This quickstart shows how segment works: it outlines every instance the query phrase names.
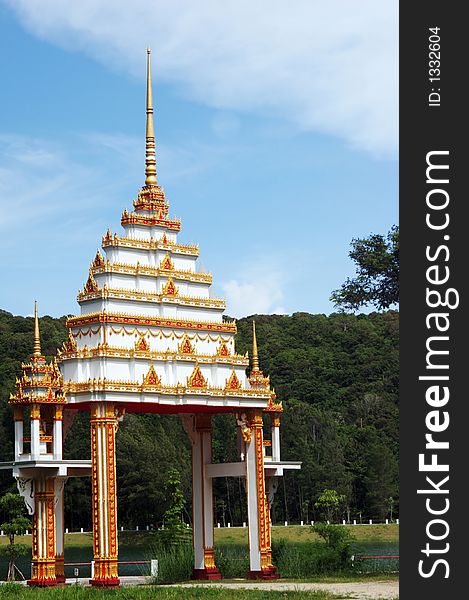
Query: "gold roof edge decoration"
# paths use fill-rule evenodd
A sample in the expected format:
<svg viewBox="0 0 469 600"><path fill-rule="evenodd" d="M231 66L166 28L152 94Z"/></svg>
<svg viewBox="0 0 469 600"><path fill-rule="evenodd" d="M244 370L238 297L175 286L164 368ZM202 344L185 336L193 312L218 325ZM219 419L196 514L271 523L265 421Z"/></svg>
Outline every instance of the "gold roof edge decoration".
<svg viewBox="0 0 469 600"><path fill-rule="evenodd" d="M110 273L114 272L132 275L138 273L141 275L150 277L159 276L167 276L166 269L147 265L116 262L111 263L108 259L102 266L97 266L93 265L93 273ZM208 283L212 283L212 274L193 271L186 269L171 270L173 279L178 279Z"/></svg>
<svg viewBox="0 0 469 600"><path fill-rule="evenodd" d="M237 333L236 320L220 322L197 320L178 319L170 317L152 317L147 315L115 312L109 312L104 310L66 318L66 326L69 328L90 323L120 323L130 325L143 325L166 328L177 329L182 328L211 331L220 331Z"/></svg>

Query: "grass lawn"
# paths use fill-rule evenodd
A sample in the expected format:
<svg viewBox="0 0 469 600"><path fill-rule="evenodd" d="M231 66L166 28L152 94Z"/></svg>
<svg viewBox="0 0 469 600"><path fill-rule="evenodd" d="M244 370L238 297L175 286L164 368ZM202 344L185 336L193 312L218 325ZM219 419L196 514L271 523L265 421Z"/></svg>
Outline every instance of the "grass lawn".
<svg viewBox="0 0 469 600"><path fill-rule="evenodd" d="M399 526L395 524L389 525L345 525L357 542L399 542ZM278 525L272 527L272 540L277 541L283 539L287 541L296 543L304 541L320 540L319 536L313 533L310 526L284 526ZM215 544L248 544L248 528L237 528L215 528ZM119 545L124 546L134 546L145 547L152 543L152 534L147 532L119 531ZM65 535L65 545L69 547L74 546L85 547L92 546L92 533L72 533ZM16 536L15 540L19 543L31 545L31 535L27 536ZM5 536L0 536L0 544L6 544L9 539Z"/></svg>
<svg viewBox="0 0 469 600"><path fill-rule="evenodd" d="M121 600L270 600L279 600L283 599L292 600L338 600L344 597L321 591L282 591L233 589L209 588L165 588L150 586L145 586L112 590L102 590L77 586L71 586L45 589L29 588L18 585L0 585L0 600Z"/></svg>
<svg viewBox="0 0 469 600"><path fill-rule="evenodd" d="M395 524L389 525L345 525L344 527L349 530L356 541L383 542L399 542L399 526ZM277 541L282 539L288 542L316 541L320 541L321 538L311 530L311 526L284 526L278 525L272 527L272 540ZM215 542L226 544L232 543L236 544L247 543L247 528L215 528Z"/></svg>

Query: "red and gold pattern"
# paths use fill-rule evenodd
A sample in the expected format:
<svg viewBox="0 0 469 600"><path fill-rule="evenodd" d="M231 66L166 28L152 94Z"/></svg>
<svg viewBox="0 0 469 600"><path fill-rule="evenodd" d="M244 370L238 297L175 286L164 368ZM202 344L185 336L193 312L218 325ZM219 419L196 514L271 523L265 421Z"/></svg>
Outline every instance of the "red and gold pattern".
<svg viewBox="0 0 469 600"><path fill-rule="evenodd" d="M34 493L35 509L32 526L32 574L31 579L27 581L29 586L46 587L54 586L57 584L55 567L55 516L54 507L55 503L54 488L54 479L36 479L34 483Z"/></svg>
<svg viewBox="0 0 469 600"><path fill-rule="evenodd" d="M139 291L130 289L114 288L108 288L105 283L103 287L91 292L84 291L78 293L77 299L80 304L98 299L113 299L157 303L170 301L176 304L185 306L213 308L221 310L225 310L226 304L224 300L210 297L180 296L172 278L163 287L160 293L145 291Z"/></svg>
<svg viewBox="0 0 469 600"><path fill-rule="evenodd" d="M92 404L90 424L91 428L92 491L93 543L93 548L95 564L94 576L90 583L94 586L113 587L120 584L117 569L118 552L117 531L117 508L115 450L116 417L113 403L106 402Z"/></svg>
<svg viewBox="0 0 469 600"><path fill-rule="evenodd" d="M150 351L150 347L148 342L145 337L145 336L141 335L139 339L136 341L135 346L135 350L141 352L146 352Z"/></svg>
<svg viewBox="0 0 469 600"><path fill-rule="evenodd" d="M174 269L174 265L168 253L168 251L165 256L162 260L159 266L160 269L165 270L172 270Z"/></svg>
<svg viewBox="0 0 469 600"><path fill-rule="evenodd" d="M187 380L187 386L190 388L203 389L207 389L207 381L203 376L198 362L196 362L193 372Z"/></svg>
<svg viewBox="0 0 469 600"><path fill-rule="evenodd" d="M102 268L105 266L105 262L103 257L101 253L98 248L95 258L92 263L91 268L93 269Z"/></svg>
<svg viewBox="0 0 469 600"><path fill-rule="evenodd" d="M222 341L217 351L217 355L222 357L226 357L230 355L230 352L226 343L226 342Z"/></svg>
<svg viewBox="0 0 469 600"><path fill-rule="evenodd" d="M166 275L166 270L159 267L155 267L138 263L135 264L116 262L111 263L108 259L104 265L99 267L93 267L93 273L120 273L132 275L142 275L152 277L156 277L162 275ZM212 273L203 273L180 269L176 270L172 269L172 278L202 283L212 284Z"/></svg>
<svg viewBox="0 0 469 600"><path fill-rule="evenodd" d="M259 539L261 570L262 577L269 579L277 578L276 570L272 563L271 540L270 517L270 512L266 494L265 485L263 438L263 428L262 411L254 410L249 412L249 417L252 434L252 441L255 445L256 465L256 477Z"/></svg>
<svg viewBox="0 0 469 600"><path fill-rule="evenodd" d="M20 405L61 404L65 404L66 400L62 390L63 380L55 359L49 364L42 355L32 355L30 363L23 363L22 366L23 373L21 378L16 378L16 394L10 394L9 403L12 405ZM38 408L33 410L37 413Z"/></svg>
<svg viewBox="0 0 469 600"><path fill-rule="evenodd" d="M102 311L85 315L68 318L66 324L68 328L97 323L116 323L130 325L161 327L172 329L189 329L207 331L214 331L226 333L236 333L236 325L235 321L222 323L216 322L192 321L154 317L149 317L146 315L133 315L126 313L110 313Z"/></svg>
<svg viewBox="0 0 469 600"><path fill-rule="evenodd" d="M94 278L92 269L90 266L89 272L89 276L87 281L84 287L84 292L86 293L90 293L97 292L99 288L97 283L95 279Z"/></svg>
<svg viewBox="0 0 469 600"><path fill-rule="evenodd" d="M169 276L167 281L162 288L162 295L167 296L177 296L178 294L178 289L175 285L171 277L170 278Z"/></svg>
<svg viewBox="0 0 469 600"><path fill-rule="evenodd" d="M178 348L180 353L186 355L193 355L194 353L194 349L187 335L185 335L182 342L181 343Z"/></svg>
<svg viewBox="0 0 469 600"><path fill-rule="evenodd" d="M149 370L145 376L144 378L144 382L143 382L145 386L160 386L161 384L161 379L156 372L156 371L153 365L151 365Z"/></svg>
<svg viewBox="0 0 469 600"><path fill-rule="evenodd" d="M241 390L241 383L238 378L234 369L233 369L231 374L229 378L226 380L225 389L227 391Z"/></svg>
<svg viewBox="0 0 469 600"><path fill-rule="evenodd" d="M160 227L164 227L173 231L179 232L181 227L181 222L178 220L165 218L161 209L155 217L155 215L147 216L134 213L129 213L125 209L121 218L121 224L122 226L135 224L140 225L153 227L155 226Z"/></svg>
<svg viewBox="0 0 469 600"><path fill-rule="evenodd" d="M64 555L65 554L61 553L55 555L55 572L57 583L65 583L66 580L64 570Z"/></svg>

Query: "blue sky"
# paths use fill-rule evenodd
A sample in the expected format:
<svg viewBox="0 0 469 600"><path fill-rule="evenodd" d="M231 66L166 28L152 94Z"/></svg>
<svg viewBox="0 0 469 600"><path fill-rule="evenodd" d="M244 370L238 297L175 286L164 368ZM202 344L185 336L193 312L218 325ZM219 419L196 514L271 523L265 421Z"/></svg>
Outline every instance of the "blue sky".
<svg viewBox="0 0 469 600"><path fill-rule="evenodd" d="M397 7L394 1L296 1L293 7L276 0L214 2L210 1L86 0L76 3L48 0L0 0L0 197L1 267L0 308L19 314L31 314L34 299L39 300L40 314L77 314L76 293L86 280L88 267L108 226L119 232L121 211L130 206L144 180L145 76L146 46L151 45L159 183L165 188L171 214L183 219L180 242L199 242L203 266L213 273L216 294L227 299L229 315L299 311L331 313L330 293L354 272L348 254L351 238L386 232L398 219L397 182Z"/></svg>

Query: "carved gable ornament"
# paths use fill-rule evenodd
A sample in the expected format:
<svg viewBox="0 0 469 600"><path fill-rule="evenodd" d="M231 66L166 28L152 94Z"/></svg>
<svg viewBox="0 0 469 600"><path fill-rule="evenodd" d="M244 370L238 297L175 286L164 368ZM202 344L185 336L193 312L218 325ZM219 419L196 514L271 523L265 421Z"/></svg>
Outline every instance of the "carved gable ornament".
<svg viewBox="0 0 469 600"><path fill-rule="evenodd" d="M190 377L188 377L187 383L188 387L193 388L204 389L208 386L206 380L203 376L201 370L198 363L196 363L193 371Z"/></svg>

